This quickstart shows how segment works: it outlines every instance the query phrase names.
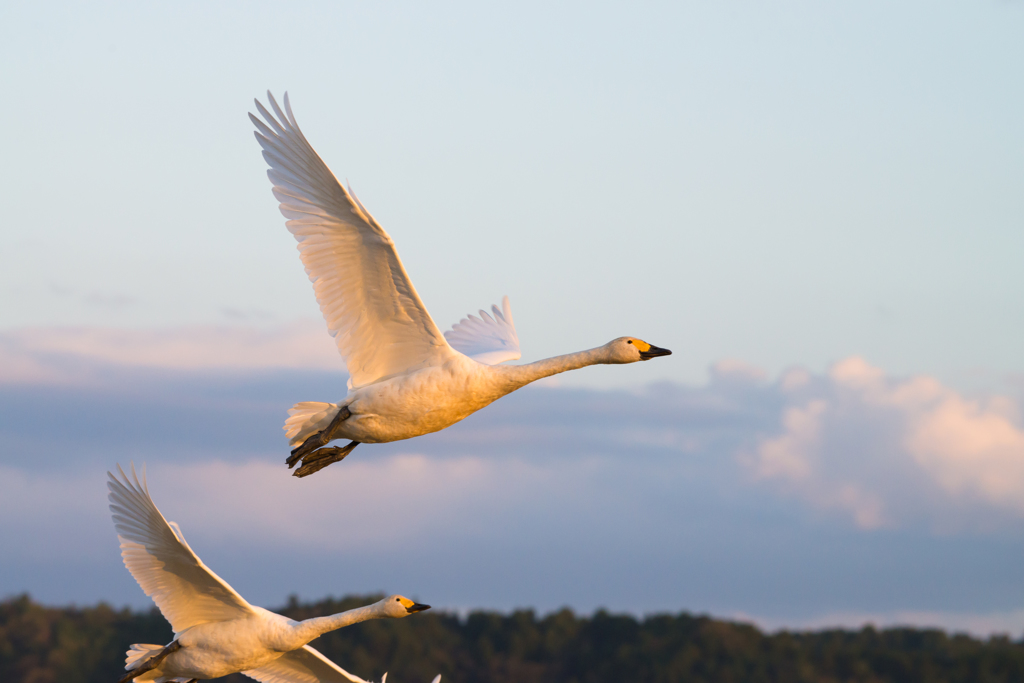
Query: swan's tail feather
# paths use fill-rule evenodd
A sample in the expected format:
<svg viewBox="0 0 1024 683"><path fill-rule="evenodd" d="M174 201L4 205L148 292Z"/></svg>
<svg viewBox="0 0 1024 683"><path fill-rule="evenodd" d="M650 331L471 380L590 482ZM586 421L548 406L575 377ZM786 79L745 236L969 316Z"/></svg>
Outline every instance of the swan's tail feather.
<svg viewBox="0 0 1024 683"><path fill-rule="evenodd" d="M301 402L294 405L289 411L289 416L286 421L283 428L291 446L295 447L302 444L309 437L327 427L340 409L340 404L320 402Z"/></svg>
<svg viewBox="0 0 1024 683"><path fill-rule="evenodd" d="M141 665L153 656L159 653L164 649L165 645L145 644L132 644L126 654L126 670L132 670Z"/></svg>

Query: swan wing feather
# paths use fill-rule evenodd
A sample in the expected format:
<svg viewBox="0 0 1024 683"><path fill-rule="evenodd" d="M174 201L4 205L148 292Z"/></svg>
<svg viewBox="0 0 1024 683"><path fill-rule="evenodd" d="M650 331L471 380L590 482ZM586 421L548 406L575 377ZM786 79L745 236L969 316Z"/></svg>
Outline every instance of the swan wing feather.
<svg viewBox="0 0 1024 683"><path fill-rule="evenodd" d="M344 670L308 644L301 648L287 652L280 657L257 669L244 671L243 674L262 683L370 683Z"/></svg>
<svg viewBox="0 0 1024 683"><path fill-rule="evenodd" d="M233 619L254 612L253 608L237 592L205 565L189 546L177 525L168 522L155 505L148 491L144 472L141 482L132 465L130 479L118 465L120 477L108 472L108 498L125 565L147 595L151 597L176 634L198 624Z"/></svg>
<svg viewBox="0 0 1024 683"><path fill-rule="evenodd" d="M454 325L451 330L445 332L445 336L452 348L481 363L493 365L521 358L521 351L510 308L509 299L506 295L502 300L502 309L492 304L491 315L481 309L478 317L471 314Z"/></svg>
<svg viewBox="0 0 1024 683"><path fill-rule="evenodd" d="M248 115L256 127L255 135L270 168L268 174L288 229L298 241L298 249L327 325L350 374L349 388L358 388L411 369L443 362L453 352L426 309L401 262L392 239L351 192L347 191L304 137L293 116L286 92L283 111L268 91L272 114L257 99L256 106L265 123L252 114Z"/></svg>

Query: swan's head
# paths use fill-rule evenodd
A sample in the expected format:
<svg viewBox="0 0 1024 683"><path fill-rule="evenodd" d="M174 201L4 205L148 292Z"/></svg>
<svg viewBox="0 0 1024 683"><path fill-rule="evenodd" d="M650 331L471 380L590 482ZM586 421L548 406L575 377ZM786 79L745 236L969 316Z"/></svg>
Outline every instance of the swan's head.
<svg viewBox="0 0 1024 683"><path fill-rule="evenodd" d="M609 363L629 363L648 360L654 357L672 355L670 350L654 346L640 339L632 337L620 337L604 345L608 353Z"/></svg>
<svg viewBox="0 0 1024 683"><path fill-rule="evenodd" d="M417 603L401 595L391 595L377 603L384 616L394 618L402 618L414 613L430 609L430 605Z"/></svg>

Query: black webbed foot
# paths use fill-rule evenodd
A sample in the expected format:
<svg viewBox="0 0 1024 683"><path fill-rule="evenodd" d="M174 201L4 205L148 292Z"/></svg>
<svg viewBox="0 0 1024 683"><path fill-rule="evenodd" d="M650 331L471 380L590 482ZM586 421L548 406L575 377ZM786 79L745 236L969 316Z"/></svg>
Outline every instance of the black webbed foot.
<svg viewBox="0 0 1024 683"><path fill-rule="evenodd" d="M303 460L302 464L292 475L300 478L314 473L333 463L344 459L360 442L353 441L343 447L331 447L318 449L307 455Z"/></svg>
<svg viewBox="0 0 1024 683"><path fill-rule="evenodd" d="M300 445L291 451L290 455L286 460L288 467L292 468L300 459L304 460L305 456L322 447L327 445L334 437L335 433L340 426L342 422L350 417L351 413L346 405L340 409L338 413L326 428L308 438Z"/></svg>

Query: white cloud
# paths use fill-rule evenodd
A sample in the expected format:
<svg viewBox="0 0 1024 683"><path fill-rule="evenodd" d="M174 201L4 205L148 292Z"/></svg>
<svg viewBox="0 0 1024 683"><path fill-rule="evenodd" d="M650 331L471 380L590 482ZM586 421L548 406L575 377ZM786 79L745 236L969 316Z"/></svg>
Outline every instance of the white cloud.
<svg viewBox="0 0 1024 683"><path fill-rule="evenodd" d="M328 551L388 551L389 547L421 543L427 530L435 542L439 535L471 536L492 532L489 523L549 494L560 473L515 459L488 461L474 456L439 460L413 453L346 462L302 480L290 476L284 465L255 461L232 463L161 464L151 469L151 493L160 505L161 500L171 501L187 535L191 527L204 535L247 540L262 539L274 545L315 547ZM202 520L217 519L216 531Z"/></svg>
<svg viewBox="0 0 1024 683"><path fill-rule="evenodd" d="M491 460L469 456L441 460L412 453L345 462L302 480L290 476L284 465L258 461L135 464L141 478L145 466L150 493L168 520L179 522L187 538L217 543L230 539L232 543L323 552L359 552L380 553L442 540L477 538L507 527L510 518L532 522L540 509L550 514L568 501L586 509L586 501L578 500L586 486L573 491L561 490L565 481L594 485L594 477L607 467L596 460L587 458L544 465L506 458ZM32 552L45 557L60 557L69 542L77 547L98 528L105 531L112 528L101 500L106 495L100 471L78 474L31 473L16 468L0 467L0 531L5 538L33 538ZM129 472L128 461L120 465Z"/></svg>
<svg viewBox="0 0 1024 683"><path fill-rule="evenodd" d="M925 518L938 526L961 525L966 518L953 519L969 507L976 517L986 511L1018 517L1024 515L1024 437L1016 404L1008 398L968 399L929 376L895 380L856 356L837 363L825 377L816 378L802 370L784 374L777 386L786 400L779 433L761 438L749 463L759 477L781 483L786 491L803 498L817 508L843 510L862 528L893 527Z"/></svg>
<svg viewBox="0 0 1024 683"><path fill-rule="evenodd" d="M975 497L1024 513L1024 434L1014 422L1015 407L1008 399L997 398L986 401L967 400L942 387L928 386L936 395L929 397L910 397L901 401L900 405L913 415L906 442L908 452L950 493L959 497Z"/></svg>
<svg viewBox="0 0 1024 683"><path fill-rule="evenodd" d="M87 381L94 376L97 363L116 366L176 369L220 369L319 368L337 371L345 369L336 349L322 322L309 320L274 327L202 326L139 330L89 327L53 328L24 328L0 333L0 383L50 383Z"/></svg>

